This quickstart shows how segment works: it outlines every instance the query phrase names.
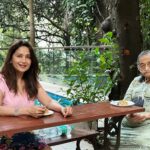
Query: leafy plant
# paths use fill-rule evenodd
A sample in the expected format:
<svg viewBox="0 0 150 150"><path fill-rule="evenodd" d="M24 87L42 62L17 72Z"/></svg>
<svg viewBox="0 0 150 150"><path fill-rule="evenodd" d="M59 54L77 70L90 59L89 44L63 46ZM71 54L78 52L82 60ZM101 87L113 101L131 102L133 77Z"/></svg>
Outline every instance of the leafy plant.
<svg viewBox="0 0 150 150"><path fill-rule="evenodd" d="M150 42L149 44L150 38L150 29L149 31L150 25L150 1L148 0L140 0L140 20L142 29L143 41L143 49L149 49L150 47Z"/></svg>
<svg viewBox="0 0 150 150"><path fill-rule="evenodd" d="M103 100L108 96L110 92L112 87L117 83L117 76L119 72L119 63L118 59L119 59L117 46L116 45L112 37L112 33L110 32L106 34L105 33L104 37L99 40L101 44L105 44L105 46L102 51L98 49L100 48L96 48L88 51L82 50L78 50L76 54L76 58L72 64L72 66L67 70L68 75L66 79L66 81L69 87L67 91L67 96L68 94L69 99L73 100L74 105L81 103L85 103L96 102Z"/></svg>

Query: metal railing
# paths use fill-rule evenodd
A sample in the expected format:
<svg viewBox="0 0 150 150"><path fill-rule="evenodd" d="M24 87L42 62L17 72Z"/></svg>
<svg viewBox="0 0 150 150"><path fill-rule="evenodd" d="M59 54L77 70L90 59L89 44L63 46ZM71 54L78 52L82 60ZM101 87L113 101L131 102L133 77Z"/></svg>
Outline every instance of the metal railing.
<svg viewBox="0 0 150 150"><path fill-rule="evenodd" d="M101 45L93 46L95 45L91 46L83 45L85 46L59 46L45 47L40 47L40 49L49 49L53 50L56 49L65 50L66 49L71 50L76 49L74 50L81 49L85 49L98 48L102 49L109 48L112 46L110 45ZM5 47L4 48L0 48L0 50L7 50L10 48ZM39 49L39 47L35 47L34 49L37 50L35 49Z"/></svg>
<svg viewBox="0 0 150 150"><path fill-rule="evenodd" d="M54 47L36 47L34 48L38 59L41 70L41 74L47 74L56 75L65 74L66 70L72 65L72 63L78 59L79 59L78 55L79 51L85 51L85 55L87 55L87 59L90 59L91 63L90 68L92 71L92 66L93 68L95 63L96 65L96 61L91 53L92 48L93 49L97 49L102 52L107 49L111 49L111 45L99 45L97 46L72 46ZM5 58L8 48L0 48L0 66L2 66L5 59Z"/></svg>

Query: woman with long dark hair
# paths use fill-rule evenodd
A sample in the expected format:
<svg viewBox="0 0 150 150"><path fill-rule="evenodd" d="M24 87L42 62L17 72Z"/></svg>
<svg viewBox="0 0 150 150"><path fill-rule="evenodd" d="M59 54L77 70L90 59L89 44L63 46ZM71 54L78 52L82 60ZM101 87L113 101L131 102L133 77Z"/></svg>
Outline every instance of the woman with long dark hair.
<svg viewBox="0 0 150 150"><path fill-rule="evenodd" d="M13 43L9 49L4 65L0 74L0 115L3 116L13 116L28 115L36 118L40 117L44 114L46 109L48 109L56 111L61 113L64 117L68 116L72 114L72 108L70 107L63 108L65 107L63 107L55 101L50 98L45 91L38 81L38 77L39 71L38 62L33 49L31 45L27 42L26 41L18 40L17 42ZM39 142L37 138L33 134L29 133L21 133L14 136L13 140L17 139L17 137L32 137L33 141L21 146L29 146L25 149L28 149L32 145L33 145L37 148L32 148L35 149L50 149L47 147L42 143ZM34 99L36 98L44 105L42 106L35 106L34 103ZM12 142L11 146L15 145L16 141L12 141ZM45 147L40 146L43 144L44 146ZM32 143L36 143L36 146L34 144Z"/></svg>

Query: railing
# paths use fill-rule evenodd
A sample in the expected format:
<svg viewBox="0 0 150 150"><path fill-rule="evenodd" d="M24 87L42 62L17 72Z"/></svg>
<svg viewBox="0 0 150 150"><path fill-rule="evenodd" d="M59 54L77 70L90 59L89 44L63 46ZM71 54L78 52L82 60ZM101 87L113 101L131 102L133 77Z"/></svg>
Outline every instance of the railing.
<svg viewBox="0 0 150 150"><path fill-rule="evenodd" d="M46 47L40 47L40 49L52 49L50 50L58 49L65 50L66 49L70 50L77 49L85 49L98 48L102 49L109 48L112 46L110 45L99 45L95 46L62 46L64 47L60 46ZM8 48L0 48L0 50L8 50ZM39 49L39 47L35 47L34 49L37 50L35 49Z"/></svg>
<svg viewBox="0 0 150 150"><path fill-rule="evenodd" d="M41 74L45 74L51 76L58 76L56 77L60 78L62 77L59 75L63 75L65 74L67 69L71 66L73 62L78 60L79 59L78 54L79 51L84 51L87 58L88 59L91 61L89 68L92 71L90 72L94 72L97 70L95 69L94 69L96 65L96 61L93 55L92 53L91 55L91 50L96 49L97 49L101 52L102 52L107 49L111 49L111 45L101 45L97 46L72 46L54 47L44 47L38 48L40 47L35 47L37 57L39 61L39 63L41 70ZM0 48L0 66L2 66L5 59L8 48Z"/></svg>

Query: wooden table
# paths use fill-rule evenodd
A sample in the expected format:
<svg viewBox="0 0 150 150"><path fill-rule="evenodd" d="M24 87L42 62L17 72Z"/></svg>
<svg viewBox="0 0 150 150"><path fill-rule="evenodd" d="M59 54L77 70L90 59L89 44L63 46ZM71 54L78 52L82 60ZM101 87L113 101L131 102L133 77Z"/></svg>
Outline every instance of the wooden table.
<svg viewBox="0 0 150 150"><path fill-rule="evenodd" d="M106 118L105 125L105 136L107 136L108 128L107 129L108 122L108 118L111 117L120 116L124 116L127 114L128 114L145 111L144 110L144 108L135 106L125 107L119 107L111 105L109 102L100 102L102 103L87 104L75 106L73 106L73 115L70 117L64 118L61 114L56 112L52 115L39 118L33 118L28 116L10 117L0 117L0 136L2 135L6 135L10 136L16 133L20 132L33 130L43 128L55 126L66 124L69 124L81 122L95 120L102 118Z"/></svg>

